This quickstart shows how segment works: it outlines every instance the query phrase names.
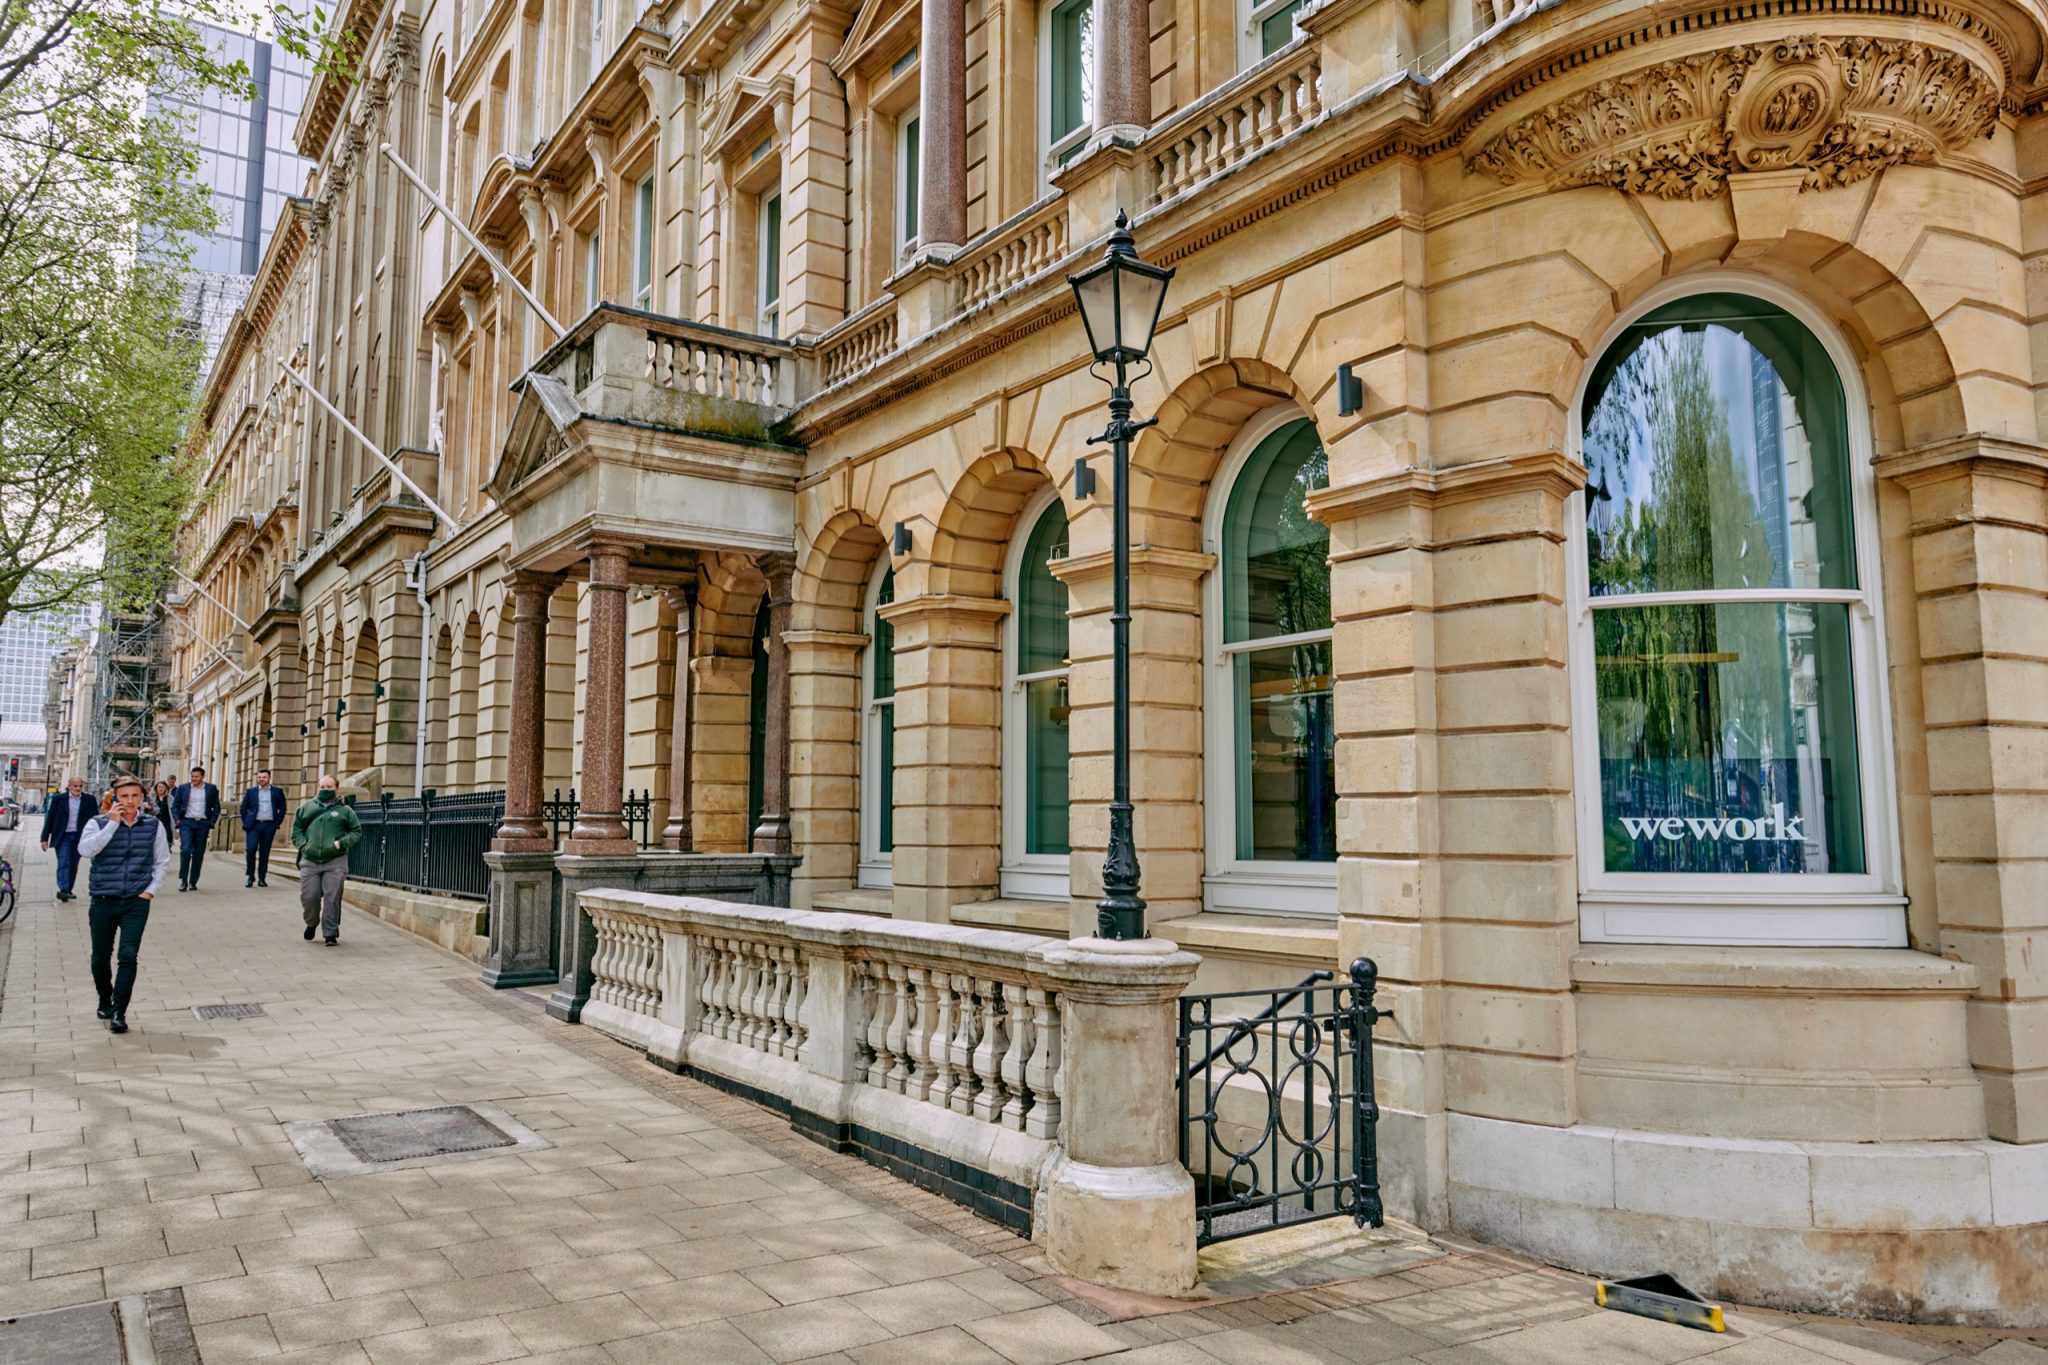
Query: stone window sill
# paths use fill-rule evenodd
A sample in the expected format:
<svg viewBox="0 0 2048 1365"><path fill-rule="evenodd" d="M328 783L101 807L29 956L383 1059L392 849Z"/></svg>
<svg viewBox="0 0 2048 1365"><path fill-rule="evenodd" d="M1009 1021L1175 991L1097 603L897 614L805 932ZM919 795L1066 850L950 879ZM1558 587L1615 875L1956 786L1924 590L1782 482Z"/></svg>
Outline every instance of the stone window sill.
<svg viewBox="0 0 2048 1365"><path fill-rule="evenodd" d="M1297 917L1204 912L1181 918L1151 923L1153 936L1171 940L1184 948L1223 954L1238 959L1297 962L1310 969L1338 969L1338 927L1335 921L1309 920Z"/></svg>
<svg viewBox="0 0 2048 1365"><path fill-rule="evenodd" d="M893 917L893 893L885 890L844 890L817 894L813 899L813 908L818 910L860 914L886 918Z"/></svg>
<svg viewBox="0 0 2048 1365"><path fill-rule="evenodd" d="M950 917L953 923L1037 934L1061 938L1068 936L1070 910L1067 902L1003 898L960 904L951 908Z"/></svg>
<svg viewBox="0 0 2048 1365"><path fill-rule="evenodd" d="M1587 944L1576 953L1571 964L1573 982L1579 990L1672 993L1709 992L1719 994L1786 992L1840 995L1940 994L1967 998L1977 987L1975 966L1908 949L1609 944Z"/></svg>

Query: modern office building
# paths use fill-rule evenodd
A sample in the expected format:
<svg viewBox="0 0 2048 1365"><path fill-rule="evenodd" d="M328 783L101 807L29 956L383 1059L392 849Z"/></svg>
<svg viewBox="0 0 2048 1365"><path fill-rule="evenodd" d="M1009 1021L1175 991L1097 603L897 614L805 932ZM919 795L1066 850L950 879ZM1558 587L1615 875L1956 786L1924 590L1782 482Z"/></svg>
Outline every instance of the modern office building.
<svg viewBox="0 0 2048 1365"><path fill-rule="evenodd" d="M200 96L152 94L150 108L179 117L200 150L199 180L208 188L218 217L216 229L194 239L187 316L206 334L208 366L234 313L241 307L285 198L302 191L310 162L295 151L293 137L310 75L310 64L271 41L201 22L199 27L224 61L242 61L248 72L254 95L246 101L233 92L210 90Z"/></svg>
<svg viewBox="0 0 2048 1365"><path fill-rule="evenodd" d="M0 724L42 724L49 663L67 643L89 638L97 615L97 605L91 604L43 612L14 612L0 623Z"/></svg>

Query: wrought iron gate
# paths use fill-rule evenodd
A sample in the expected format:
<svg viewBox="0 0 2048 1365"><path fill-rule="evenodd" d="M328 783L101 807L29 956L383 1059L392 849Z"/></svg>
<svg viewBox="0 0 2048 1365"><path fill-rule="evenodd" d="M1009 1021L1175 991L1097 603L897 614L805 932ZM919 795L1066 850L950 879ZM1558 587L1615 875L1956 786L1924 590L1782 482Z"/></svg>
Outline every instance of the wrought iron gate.
<svg viewBox="0 0 2048 1365"><path fill-rule="evenodd" d="M1371 1035L1376 1020L1392 1013L1374 1006L1377 969L1369 958L1352 962L1347 982L1335 983L1331 972L1319 971L1290 989L1183 996L1178 1034L1180 1159L1196 1180L1197 1243L1206 1244L1298 1222L1349 1214L1359 1226L1384 1224L1378 1175Z"/></svg>

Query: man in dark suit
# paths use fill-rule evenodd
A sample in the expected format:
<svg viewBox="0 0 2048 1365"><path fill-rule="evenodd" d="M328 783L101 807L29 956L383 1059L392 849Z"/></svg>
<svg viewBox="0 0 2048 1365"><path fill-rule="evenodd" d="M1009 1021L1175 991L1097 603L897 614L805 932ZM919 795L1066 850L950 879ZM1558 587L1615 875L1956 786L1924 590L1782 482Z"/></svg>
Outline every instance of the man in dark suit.
<svg viewBox="0 0 2048 1365"><path fill-rule="evenodd" d="M221 813L221 799L217 786L205 780L205 769L194 765L188 781L173 790L171 808L172 816L179 824L180 892L196 888L209 836Z"/></svg>
<svg viewBox="0 0 2048 1365"><path fill-rule="evenodd" d="M86 792L83 779L75 776L69 779L66 791L48 800L40 842L43 850L56 849L56 900L69 901L76 898L73 893L78 863L78 841L87 821L99 812L99 798Z"/></svg>
<svg viewBox="0 0 2048 1365"><path fill-rule="evenodd" d="M256 784L246 790L240 804L240 819L245 832L245 886L267 886L267 871L273 839L281 822L285 806L284 793L271 785L271 774L267 768L256 773Z"/></svg>

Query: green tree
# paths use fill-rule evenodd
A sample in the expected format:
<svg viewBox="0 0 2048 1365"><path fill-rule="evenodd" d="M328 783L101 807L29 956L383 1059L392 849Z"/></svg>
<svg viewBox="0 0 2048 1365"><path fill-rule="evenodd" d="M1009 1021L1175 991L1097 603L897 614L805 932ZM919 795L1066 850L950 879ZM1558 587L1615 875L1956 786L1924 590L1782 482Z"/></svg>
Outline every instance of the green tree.
<svg viewBox="0 0 2048 1365"><path fill-rule="evenodd" d="M104 587L117 602L154 591L171 569L177 525L195 493L194 461L178 445L194 403L202 345L180 318L190 236L213 225L189 131L150 106L147 95L247 90L247 71L217 57L192 21L247 29L260 15L222 0L196 0L173 9L157 0L0 0L0 614L54 607ZM319 10L303 18L281 5L270 17L278 42L303 54L321 46ZM341 70L347 54L329 46L321 60Z"/></svg>

